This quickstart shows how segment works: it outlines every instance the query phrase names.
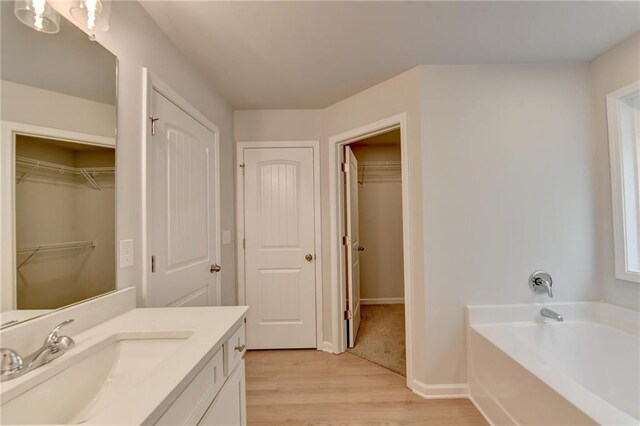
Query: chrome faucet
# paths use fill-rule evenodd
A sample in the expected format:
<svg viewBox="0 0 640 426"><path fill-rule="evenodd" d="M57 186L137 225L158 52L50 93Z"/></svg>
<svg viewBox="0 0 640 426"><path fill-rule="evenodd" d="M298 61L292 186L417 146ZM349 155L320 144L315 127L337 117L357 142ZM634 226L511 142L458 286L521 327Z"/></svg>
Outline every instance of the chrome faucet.
<svg viewBox="0 0 640 426"><path fill-rule="evenodd" d="M59 332L61 328L75 321L71 319L61 323L52 330L47 336L42 346L32 354L23 358L14 350L7 348L0 349L0 360L1 364L0 371L0 382L13 379L52 361L62 355L71 347L75 344L74 340L67 336L60 336Z"/></svg>
<svg viewBox="0 0 640 426"><path fill-rule="evenodd" d="M553 298L552 283L552 279L550 275L543 271L535 271L529 278L529 287L536 293L547 293L550 298ZM565 321L564 320L563 316L548 308L541 308L540 314L544 317L553 319L559 322Z"/></svg>
<svg viewBox="0 0 640 426"><path fill-rule="evenodd" d="M559 322L565 321L564 320L563 316L550 309L546 308L542 308L540 312L540 314L544 317L553 319Z"/></svg>
<svg viewBox="0 0 640 426"><path fill-rule="evenodd" d="M529 281L529 285L532 290L536 293L547 293L550 298L553 298L552 284L553 284L551 276L547 273L542 271L536 271L530 276Z"/></svg>

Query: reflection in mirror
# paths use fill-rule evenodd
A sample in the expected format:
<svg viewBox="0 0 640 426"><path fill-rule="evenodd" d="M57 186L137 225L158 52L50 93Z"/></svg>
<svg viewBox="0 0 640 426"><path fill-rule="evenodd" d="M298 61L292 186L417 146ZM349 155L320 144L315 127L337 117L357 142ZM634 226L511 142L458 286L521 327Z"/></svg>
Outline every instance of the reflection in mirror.
<svg viewBox="0 0 640 426"><path fill-rule="evenodd" d="M0 161L0 175L7 181L0 196L2 215L11 219L2 223L2 280L0 328L116 289L115 234L115 183L116 79L117 58L64 18L60 19L60 31L54 34L39 32L20 22L14 14L14 1L2 1L0 17L1 62L0 66L2 137L2 157Z"/></svg>
<svg viewBox="0 0 640 426"><path fill-rule="evenodd" d="M111 148L37 138L18 135L16 139L16 186L15 190L16 234L16 296L18 309L50 309L71 304L115 289L115 256L114 237L115 233L114 202L115 149Z"/></svg>

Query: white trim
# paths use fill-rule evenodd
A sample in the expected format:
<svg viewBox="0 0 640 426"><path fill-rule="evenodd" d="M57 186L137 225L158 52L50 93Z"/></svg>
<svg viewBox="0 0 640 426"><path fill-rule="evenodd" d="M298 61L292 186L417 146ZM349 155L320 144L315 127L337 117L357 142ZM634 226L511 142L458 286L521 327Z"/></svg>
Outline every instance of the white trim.
<svg viewBox="0 0 640 426"><path fill-rule="evenodd" d="M0 149L0 205L4 207L0 211L0 272L2 283L12 283L12 285L3 285L0 299L2 300L2 311L12 310L16 307L15 281L15 229L14 225L15 217L15 160L15 135L26 135L71 142L102 146L116 149L116 140L113 138L27 124L7 121L1 121L0 128L2 141ZM113 234L115 239L117 234Z"/></svg>
<svg viewBox="0 0 640 426"><path fill-rule="evenodd" d="M413 380L411 388L414 393L426 399L441 399L462 398L469 399L469 389L467 384L426 384L418 380Z"/></svg>
<svg viewBox="0 0 640 426"><path fill-rule="evenodd" d="M491 418L487 415L486 411L482 408L470 393L468 397L468 398L473 404L480 413L485 419L490 426L495 426L496 423L493 422ZM509 416L508 415L505 410L504 414L505 416ZM514 421L512 421L512 424L518 424Z"/></svg>
<svg viewBox="0 0 640 426"><path fill-rule="evenodd" d="M627 259L627 252L628 246L626 228L624 183L625 184L623 163L622 142L620 131L620 104L622 98L640 90L640 80L611 93L606 96L607 109L611 180L614 241L615 278L622 280L640 283L640 272L628 269Z"/></svg>
<svg viewBox="0 0 640 426"><path fill-rule="evenodd" d="M142 226L142 285L139 304L145 306L147 302L148 290L148 271L150 267L149 254L148 231L149 212L148 205L147 188L148 181L147 177L148 169L148 144L151 139L150 129L148 117L151 110L151 97L154 90L163 96L214 134L215 167L214 176L214 191L216 195L214 229L213 228L216 257L214 262L222 266L221 255L220 188L220 151L219 146L220 132L218 127L161 79L147 68L143 67L142 71L143 85L142 102L143 106L142 121L142 195L142 212L144 220ZM216 274L214 287L216 304L222 305L222 289L221 274Z"/></svg>
<svg viewBox="0 0 640 426"><path fill-rule="evenodd" d="M409 388L414 389L413 370L413 346L412 327L413 323L412 310L412 278L411 274L413 262L410 240L412 234L411 223L409 219L410 202L409 185L409 150L407 134L406 113L402 113L329 137L329 176L330 228L331 278L330 282L334 283L331 289L332 335L335 354L345 352L347 346L343 310L346 305L345 297L346 291L343 268L340 259L344 259L344 249L339 238L344 228L342 197L343 190L340 177L341 148L349 143L399 128L401 133L402 206L403 228L404 273L405 317L407 384Z"/></svg>
<svg viewBox="0 0 640 426"><path fill-rule="evenodd" d="M333 342L329 341L323 341L322 344L316 349L329 353L334 354L336 353L334 349ZM320 331L321 333L322 331L322 326L319 327Z"/></svg>
<svg viewBox="0 0 640 426"><path fill-rule="evenodd" d="M392 304L404 304L405 302L404 296L399 298L361 298L360 301L361 305L371 305Z"/></svg>
<svg viewBox="0 0 640 426"><path fill-rule="evenodd" d="M237 229L237 266L238 288L238 304L244 305L246 298L245 266L243 241L245 237L244 220L244 196L243 173L241 166L244 161L244 150L248 148L290 148L309 147L313 149L314 172L314 187L315 197L314 201L315 247L315 253L316 259L315 264L316 296L316 345L317 349L333 353L333 343L323 341L322 270L321 193L320 180L320 160L319 141L314 140L310 141L239 141L236 145L236 207Z"/></svg>

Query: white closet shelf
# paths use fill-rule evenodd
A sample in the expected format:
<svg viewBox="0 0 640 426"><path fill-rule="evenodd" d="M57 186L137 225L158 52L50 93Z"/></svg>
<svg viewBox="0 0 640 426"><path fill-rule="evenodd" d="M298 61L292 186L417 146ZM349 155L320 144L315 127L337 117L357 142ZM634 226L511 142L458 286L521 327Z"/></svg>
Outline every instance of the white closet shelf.
<svg viewBox="0 0 640 426"><path fill-rule="evenodd" d="M99 175L115 175L115 167L83 167L79 168L30 158L21 156L16 156L15 161L17 166L27 167L29 170L23 173L21 177L17 180L16 184L20 184L26 176L37 170L53 172L56 172L62 175L66 174L83 176L94 190L99 190L101 189L100 185L96 182L95 177Z"/></svg>
<svg viewBox="0 0 640 426"><path fill-rule="evenodd" d="M17 255L30 255L16 268L19 269L33 259L36 254L41 253L72 250L78 250L82 251L97 248L97 240L86 240L84 241L77 241L58 243L45 244L18 248L16 251Z"/></svg>

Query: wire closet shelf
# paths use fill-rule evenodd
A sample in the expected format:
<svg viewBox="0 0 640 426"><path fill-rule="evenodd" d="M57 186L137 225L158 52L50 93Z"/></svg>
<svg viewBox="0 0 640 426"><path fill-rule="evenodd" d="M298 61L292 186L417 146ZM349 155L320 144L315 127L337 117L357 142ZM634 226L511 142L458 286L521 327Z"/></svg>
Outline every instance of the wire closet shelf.
<svg viewBox="0 0 640 426"><path fill-rule="evenodd" d="M34 258L38 253L57 252L75 250L82 251L97 248L97 240L86 240L84 241L77 241L58 243L45 244L25 247L18 248L16 251L17 255L28 255L28 257L20 263L17 267L18 270Z"/></svg>
<svg viewBox="0 0 640 426"><path fill-rule="evenodd" d="M36 171L41 171L56 172L62 175L67 174L80 176L84 177L90 186L95 190L102 190L95 178L100 175L115 175L115 167L74 167L30 158L21 156L15 156L16 167L24 167L30 169L22 173L15 184L20 184L26 177Z"/></svg>
<svg viewBox="0 0 640 426"><path fill-rule="evenodd" d="M401 161L367 161L358 163L358 183L361 185L367 183L380 182L378 183L387 182L401 182Z"/></svg>

